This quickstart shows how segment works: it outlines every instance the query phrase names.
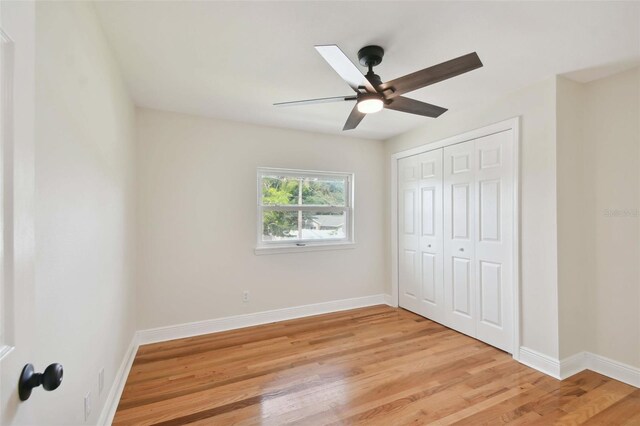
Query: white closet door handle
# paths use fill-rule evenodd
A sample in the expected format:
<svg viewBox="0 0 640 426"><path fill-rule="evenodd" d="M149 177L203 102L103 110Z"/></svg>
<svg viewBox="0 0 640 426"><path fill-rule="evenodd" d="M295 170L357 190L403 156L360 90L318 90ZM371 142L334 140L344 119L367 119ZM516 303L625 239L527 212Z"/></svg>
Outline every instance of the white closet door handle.
<svg viewBox="0 0 640 426"><path fill-rule="evenodd" d="M459 248L459 251L464 252L464 248Z"/></svg>

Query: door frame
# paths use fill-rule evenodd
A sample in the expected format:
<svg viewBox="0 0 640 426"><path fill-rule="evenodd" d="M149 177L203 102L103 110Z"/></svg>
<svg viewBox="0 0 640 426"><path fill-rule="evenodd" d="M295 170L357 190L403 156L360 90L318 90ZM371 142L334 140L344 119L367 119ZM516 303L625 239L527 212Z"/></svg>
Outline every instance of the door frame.
<svg viewBox="0 0 640 426"><path fill-rule="evenodd" d="M521 219L520 214L520 186L519 182L520 172L520 116L512 118L447 138L395 153L391 155L391 166L390 170L391 186L391 264L391 295L390 304L395 307L399 307L399 295L398 210L399 203L398 196L398 163L400 159L449 146L465 142L505 131L512 130L513 142L513 219L513 249L512 254L513 270L512 274L513 296L513 336L512 355L514 359L519 360L520 336L520 226Z"/></svg>

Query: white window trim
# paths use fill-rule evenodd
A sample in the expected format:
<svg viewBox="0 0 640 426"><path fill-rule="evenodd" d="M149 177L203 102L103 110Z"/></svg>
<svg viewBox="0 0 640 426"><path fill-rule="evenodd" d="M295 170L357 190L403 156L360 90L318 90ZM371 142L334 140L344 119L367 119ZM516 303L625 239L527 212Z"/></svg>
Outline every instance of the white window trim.
<svg viewBox="0 0 640 426"><path fill-rule="evenodd" d="M296 253L312 251L347 249L355 247L354 221L354 174L345 172L334 172L311 170L258 167L256 180L257 184L257 244L254 251L256 255L284 253ZM278 206L266 206L262 204L262 176L276 174L284 176L324 177L336 177L345 178L347 182L345 199L347 203L346 209L342 207L333 207L337 211L346 211L346 217L345 238L330 240L307 240L266 242L262 240L263 226L263 211L272 209L285 210L317 210L317 206L300 206L296 205ZM322 210L331 210L331 206L325 206Z"/></svg>

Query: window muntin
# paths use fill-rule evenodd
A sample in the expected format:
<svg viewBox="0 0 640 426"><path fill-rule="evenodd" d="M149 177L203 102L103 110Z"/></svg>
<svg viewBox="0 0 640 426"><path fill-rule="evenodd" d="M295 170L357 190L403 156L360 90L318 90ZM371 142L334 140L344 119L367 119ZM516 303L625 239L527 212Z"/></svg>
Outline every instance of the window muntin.
<svg viewBox="0 0 640 426"><path fill-rule="evenodd" d="M258 169L259 246L265 247L274 246L302 246L318 244L338 244L352 242L353 194L353 175L344 173L326 172L312 172L284 169Z"/></svg>

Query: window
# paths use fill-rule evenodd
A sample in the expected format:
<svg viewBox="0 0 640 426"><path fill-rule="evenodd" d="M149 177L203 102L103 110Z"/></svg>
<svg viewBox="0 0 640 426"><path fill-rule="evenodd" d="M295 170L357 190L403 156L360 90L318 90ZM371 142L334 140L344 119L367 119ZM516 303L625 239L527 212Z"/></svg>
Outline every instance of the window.
<svg viewBox="0 0 640 426"><path fill-rule="evenodd" d="M315 247L326 247L353 244L353 174L343 173L259 168L258 173L258 247L256 252L261 249L294 248L301 249Z"/></svg>

